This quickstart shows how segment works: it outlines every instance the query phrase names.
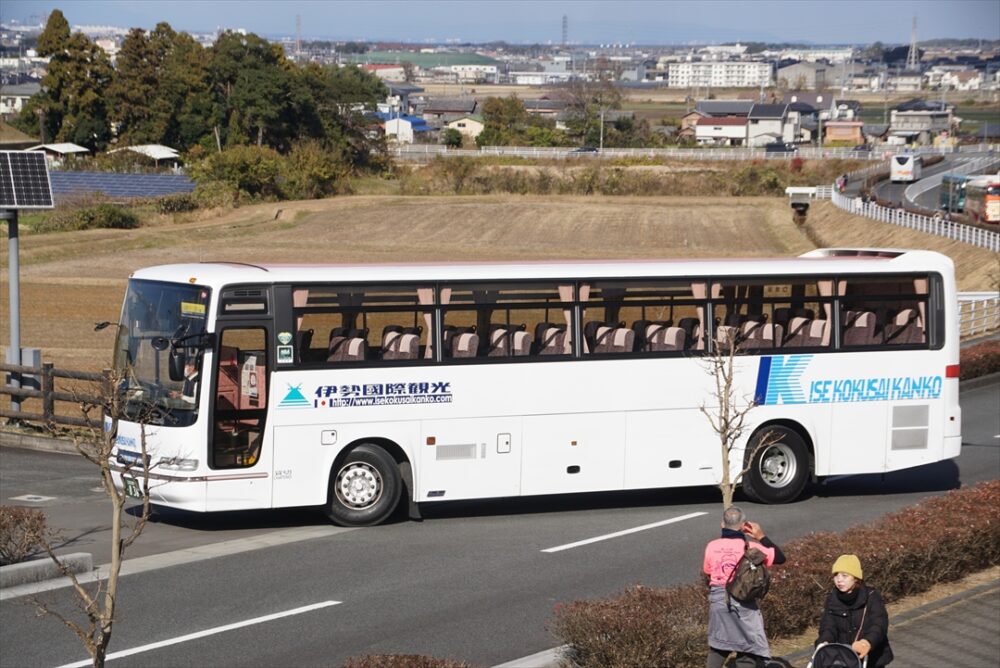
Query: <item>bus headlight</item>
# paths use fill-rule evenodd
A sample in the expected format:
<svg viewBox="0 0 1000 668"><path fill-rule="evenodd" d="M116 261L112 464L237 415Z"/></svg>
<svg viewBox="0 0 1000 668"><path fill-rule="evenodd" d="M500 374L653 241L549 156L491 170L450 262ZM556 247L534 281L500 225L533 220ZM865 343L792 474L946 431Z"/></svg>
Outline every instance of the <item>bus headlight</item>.
<svg viewBox="0 0 1000 668"><path fill-rule="evenodd" d="M199 463L197 459L187 459L175 457L162 457L158 463L158 468L177 471L193 471L197 469Z"/></svg>

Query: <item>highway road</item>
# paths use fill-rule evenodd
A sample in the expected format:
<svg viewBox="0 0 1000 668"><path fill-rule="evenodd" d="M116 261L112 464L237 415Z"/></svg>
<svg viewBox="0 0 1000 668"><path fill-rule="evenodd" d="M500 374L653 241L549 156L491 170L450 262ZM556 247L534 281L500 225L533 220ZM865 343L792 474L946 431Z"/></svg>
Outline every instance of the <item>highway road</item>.
<svg viewBox="0 0 1000 668"><path fill-rule="evenodd" d="M690 489L455 503L427 508L422 522L402 521L379 527L349 530L328 529L317 512L259 513L259 527L248 513L212 517L211 522L185 514L163 513L149 533L156 546L145 558L154 566L161 551L186 546L224 546L209 558L177 559L174 565L125 576L111 652L135 652L112 660L113 666L337 666L347 657L371 653L416 653L464 660L477 665L494 665L559 645L544 629L556 603L609 595L635 583L654 586L693 582L697 578L704 542L717 535L721 505L715 489ZM1000 384L962 391L964 446L959 459L892 474L838 477L814 488L805 500L785 506L742 504L778 543L818 530L839 530L950 489L1000 477ZM0 601L0 666L65 666L86 659L78 641L53 618L37 619L26 596ZM15 490L9 468L30 467L46 472L34 484L51 479L53 493L78 489L75 507L101 509L85 464L75 457L22 452L16 461L4 449L4 500ZM326 530L330 534L243 552L228 549L254 531L275 537ZM38 595L60 610L68 610L73 599L64 587Z"/></svg>

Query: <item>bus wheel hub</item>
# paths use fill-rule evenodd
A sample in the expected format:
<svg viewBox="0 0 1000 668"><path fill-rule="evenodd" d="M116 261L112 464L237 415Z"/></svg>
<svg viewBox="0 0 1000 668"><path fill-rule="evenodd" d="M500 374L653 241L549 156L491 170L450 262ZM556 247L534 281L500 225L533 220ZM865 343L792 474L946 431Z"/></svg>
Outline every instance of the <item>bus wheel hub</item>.
<svg viewBox="0 0 1000 668"><path fill-rule="evenodd" d="M365 464L354 463L342 470L338 477L337 496L344 504L357 508L363 508L369 506L377 500L381 493L381 482L377 470Z"/></svg>

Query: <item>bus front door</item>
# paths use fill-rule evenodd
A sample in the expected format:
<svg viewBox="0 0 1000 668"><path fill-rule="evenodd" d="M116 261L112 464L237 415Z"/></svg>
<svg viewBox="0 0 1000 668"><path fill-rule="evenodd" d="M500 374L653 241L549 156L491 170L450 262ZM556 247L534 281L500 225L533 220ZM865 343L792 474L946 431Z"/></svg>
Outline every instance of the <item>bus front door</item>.
<svg viewBox="0 0 1000 668"><path fill-rule="evenodd" d="M270 488L271 452L264 442L268 395L268 378L267 329L263 326L223 328L216 356L215 386L210 444L210 460L213 473L209 478L208 504L212 510L227 510L270 506Z"/></svg>

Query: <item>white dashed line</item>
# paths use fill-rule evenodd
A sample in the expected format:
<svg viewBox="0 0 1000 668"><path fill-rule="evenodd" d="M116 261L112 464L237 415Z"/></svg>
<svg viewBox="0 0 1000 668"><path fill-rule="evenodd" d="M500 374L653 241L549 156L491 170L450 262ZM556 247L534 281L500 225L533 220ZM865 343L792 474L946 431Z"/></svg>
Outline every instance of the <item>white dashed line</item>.
<svg viewBox="0 0 1000 668"><path fill-rule="evenodd" d="M340 604L340 601L326 601L285 611L208 629L201 631L129 649L111 653L106 656L106 660L116 659L217 634L290 616L301 614L315 610ZM62 665L58 668L81 668L92 664L92 660L88 659Z"/></svg>
<svg viewBox="0 0 1000 668"><path fill-rule="evenodd" d="M624 530L555 547L541 550L544 553L552 553L570 549L593 543L611 539L638 532L698 517L707 514L706 512L696 512L674 518L629 529Z"/></svg>

